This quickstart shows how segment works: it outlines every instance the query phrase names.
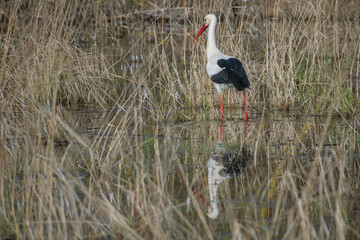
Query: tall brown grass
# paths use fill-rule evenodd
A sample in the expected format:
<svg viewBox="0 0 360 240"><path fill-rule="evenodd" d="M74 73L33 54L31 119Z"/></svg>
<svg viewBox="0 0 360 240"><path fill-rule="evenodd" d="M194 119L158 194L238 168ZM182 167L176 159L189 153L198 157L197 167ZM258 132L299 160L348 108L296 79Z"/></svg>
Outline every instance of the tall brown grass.
<svg viewBox="0 0 360 240"><path fill-rule="evenodd" d="M178 1L44 1L0 1L0 101L1 107L0 116L0 237L37 239L94 238L166 239L173 238L239 238L269 239L276 238L299 239L359 237L357 203L359 157L355 154L359 149L358 130L360 54L359 3L355 1L286 1L212 1L208 2ZM221 203L220 221L213 221L206 217L206 208L199 199L196 190L205 196L207 192L206 175L206 157L219 134L218 98L206 74L205 35L195 44L192 40L207 13L218 15L217 39L220 50L237 57L242 61L251 81L249 93L250 116L255 120L249 126L247 141L253 158L243 174L223 184L218 197L238 201ZM229 120L225 128L224 143L241 143L243 139L243 112L241 95L231 89L224 94L225 111Z"/></svg>

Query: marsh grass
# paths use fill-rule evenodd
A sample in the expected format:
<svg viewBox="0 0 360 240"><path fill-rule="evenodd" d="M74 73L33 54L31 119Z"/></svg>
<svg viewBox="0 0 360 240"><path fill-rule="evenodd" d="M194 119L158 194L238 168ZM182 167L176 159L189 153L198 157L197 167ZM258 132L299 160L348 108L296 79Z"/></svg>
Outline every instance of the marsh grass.
<svg viewBox="0 0 360 240"><path fill-rule="evenodd" d="M25 1L0 1L0 80L0 157L1 161L0 188L0 238L42 239L93 238L165 239L236 238L270 239L274 238L297 239L344 239L348 237L360 237L358 205L359 159L359 132L358 128L360 53L359 4L355 1L220 1L201 2L186 1L57 1ZM192 40L207 13L215 13L219 18L217 37L220 50L239 58L243 63L251 82L248 98L252 119L246 140L251 154L250 162L243 174L221 184L218 194L220 211L219 220L210 220L206 215L206 205L199 196L207 199L206 162L219 136L218 97L206 74L205 34L195 44ZM224 93L226 120L223 141L227 147L239 144L238 152L242 151L244 136L242 95L231 90Z"/></svg>

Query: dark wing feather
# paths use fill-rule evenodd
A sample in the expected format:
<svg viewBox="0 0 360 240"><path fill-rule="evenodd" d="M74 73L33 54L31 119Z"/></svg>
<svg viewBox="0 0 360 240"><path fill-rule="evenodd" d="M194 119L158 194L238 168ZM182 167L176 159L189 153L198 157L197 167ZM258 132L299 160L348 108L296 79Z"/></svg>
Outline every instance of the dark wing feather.
<svg viewBox="0 0 360 240"><path fill-rule="evenodd" d="M227 76L229 81L233 84L236 89L241 91L242 90L250 87L250 83L247 76L246 72L242 65L242 64L238 59L234 58L231 58L227 59L221 59L217 61L218 66L222 68L227 72Z"/></svg>
<svg viewBox="0 0 360 240"><path fill-rule="evenodd" d="M229 78L230 76L230 72L226 69L224 69L222 70L216 74L215 74L211 76L211 80L215 83L220 84L232 84L232 82Z"/></svg>

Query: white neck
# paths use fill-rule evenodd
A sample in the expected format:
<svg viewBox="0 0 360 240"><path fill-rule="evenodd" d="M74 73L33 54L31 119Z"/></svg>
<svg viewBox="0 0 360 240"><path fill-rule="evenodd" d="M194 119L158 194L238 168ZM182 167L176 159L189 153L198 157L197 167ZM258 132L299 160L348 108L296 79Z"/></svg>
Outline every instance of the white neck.
<svg viewBox="0 0 360 240"><path fill-rule="evenodd" d="M207 43L207 56L208 60L213 55L220 52L216 45L215 34L215 33L217 22L215 17L210 23L209 28Z"/></svg>

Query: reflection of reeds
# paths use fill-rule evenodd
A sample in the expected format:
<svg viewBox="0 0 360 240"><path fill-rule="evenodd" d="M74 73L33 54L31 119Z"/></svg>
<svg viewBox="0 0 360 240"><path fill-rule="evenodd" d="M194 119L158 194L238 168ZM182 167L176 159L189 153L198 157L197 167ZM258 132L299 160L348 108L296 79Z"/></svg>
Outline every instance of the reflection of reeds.
<svg viewBox="0 0 360 240"><path fill-rule="evenodd" d="M219 197L238 199L235 203L223 204L224 230L234 235L258 238L291 238L308 239L336 236L340 239L349 233L359 237L356 221L348 216L360 201L356 193L358 178L358 157L354 154L359 148L357 123L341 126L332 121L331 116L356 116L359 110L359 79L360 67L359 16L360 7L357 1L238 1L215 1L196 3L192 1L27 1L0 1L0 201L0 236L35 239L54 237L58 239L108 236L130 238L211 238L215 223L209 221L194 191L206 192L206 175L203 171L207 145L217 140L218 125L210 121L218 116L216 92L206 74L205 39L194 44L192 40L205 15L211 12L219 16L218 39L220 49L237 57L243 62L251 81L249 100L255 118L257 110L264 113L261 122L250 122L247 143L253 147L254 164L233 181L221 187ZM243 129L236 116L225 126L224 141L241 143ZM227 91L225 97L229 114L239 113L242 99L235 91ZM276 119L287 118L280 114L296 111L289 121L277 122L267 115L272 110ZM176 126L166 125L175 121L182 123ZM327 116L324 121L312 114ZM189 198L189 204L183 197L184 191Z"/></svg>

